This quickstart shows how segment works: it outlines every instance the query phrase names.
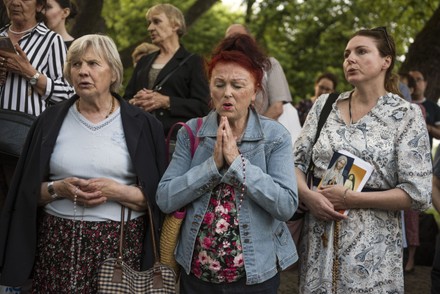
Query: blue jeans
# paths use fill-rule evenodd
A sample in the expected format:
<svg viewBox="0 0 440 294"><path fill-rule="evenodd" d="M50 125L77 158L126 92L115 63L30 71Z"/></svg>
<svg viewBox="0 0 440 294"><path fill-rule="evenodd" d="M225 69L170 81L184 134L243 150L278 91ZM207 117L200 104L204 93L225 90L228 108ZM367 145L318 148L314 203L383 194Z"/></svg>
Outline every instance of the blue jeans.
<svg viewBox="0 0 440 294"><path fill-rule="evenodd" d="M277 294L278 289L280 284L280 273L278 273L273 277L267 280L262 283L251 285L246 285L246 278L243 278L236 282L232 283L226 283L218 284L206 282L199 279L192 274L188 275L183 271L180 276L180 294L198 294L202 293L217 294L243 294L247 293L258 294Z"/></svg>

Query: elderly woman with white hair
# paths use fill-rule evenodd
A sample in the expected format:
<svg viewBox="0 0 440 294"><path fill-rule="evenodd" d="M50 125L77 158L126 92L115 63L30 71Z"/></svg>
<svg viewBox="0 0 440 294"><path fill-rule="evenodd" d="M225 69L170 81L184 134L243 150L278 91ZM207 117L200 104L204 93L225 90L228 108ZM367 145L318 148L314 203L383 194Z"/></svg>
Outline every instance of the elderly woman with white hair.
<svg viewBox="0 0 440 294"><path fill-rule="evenodd" d="M64 292L95 293L97 271L101 262L108 258L117 256L119 227L122 208L131 211L127 226L124 260L136 270L152 267L153 253L142 246L149 244L145 237L147 231L145 213L147 202L151 205L156 226L159 227L160 216L155 200L156 187L165 169L165 140L160 122L151 115L128 103L116 94L122 79L122 65L116 46L110 38L102 35L86 35L74 41L69 50L64 73L68 81L74 86L76 93L71 99L47 109L37 120L30 132L8 195L0 223L0 284L19 286L32 276L34 293L60 293Z"/></svg>

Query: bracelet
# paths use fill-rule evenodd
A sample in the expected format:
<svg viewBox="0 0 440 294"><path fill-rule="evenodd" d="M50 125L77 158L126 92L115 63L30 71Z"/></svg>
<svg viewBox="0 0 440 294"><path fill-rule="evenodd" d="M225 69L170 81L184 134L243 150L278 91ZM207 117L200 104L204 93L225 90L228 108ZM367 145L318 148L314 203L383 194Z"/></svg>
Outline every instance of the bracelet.
<svg viewBox="0 0 440 294"><path fill-rule="evenodd" d="M343 201L346 208L348 208L346 201L346 198L348 190L350 190L350 188L346 188L346 190L344 192L343 197Z"/></svg>
<svg viewBox="0 0 440 294"><path fill-rule="evenodd" d="M54 181L52 181L47 184L47 188L48 192L53 200L57 200L55 199L59 198L59 195L55 192L54 185Z"/></svg>

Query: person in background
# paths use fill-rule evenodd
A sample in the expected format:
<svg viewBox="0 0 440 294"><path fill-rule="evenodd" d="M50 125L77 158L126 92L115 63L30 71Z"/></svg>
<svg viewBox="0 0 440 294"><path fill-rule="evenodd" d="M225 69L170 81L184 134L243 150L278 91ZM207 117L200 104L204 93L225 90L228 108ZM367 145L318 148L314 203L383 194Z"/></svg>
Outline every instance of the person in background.
<svg viewBox="0 0 440 294"><path fill-rule="evenodd" d="M265 71L262 84L262 90L257 94L254 106L258 113L267 117L277 120L289 130L293 145L301 129L298 114L296 108L291 104L292 100L288 83L283 70L278 60L273 57L269 57L271 64L270 70ZM253 37L247 27L241 24L232 24L227 29L225 35L227 37L236 34L243 34Z"/></svg>
<svg viewBox="0 0 440 294"><path fill-rule="evenodd" d="M440 139L440 108L436 102L430 100L425 97L425 91L427 86L427 82L424 77L421 71L417 70L413 70L408 73L416 80L416 85L414 90L412 94L412 102L417 103L423 106L426 112L426 118L425 118L430 140L430 145L432 149L433 143L433 138Z"/></svg>
<svg viewBox="0 0 440 294"><path fill-rule="evenodd" d="M186 26L183 14L178 8L170 4L159 4L152 7L147 11L146 16L151 42L160 48L159 50L144 57L137 63L132 76L126 88L124 96L131 103L155 115L163 123L165 135L169 132L171 126L178 122L185 122L191 118L205 116L209 111L209 95L208 83L204 74L202 58L187 51L180 42L180 38L186 33ZM169 77L159 89L155 87L167 76ZM172 139L176 138L173 133Z"/></svg>
<svg viewBox="0 0 440 294"><path fill-rule="evenodd" d="M406 73L399 73L399 89L404 99L410 102L412 101L412 94L414 91L416 84L415 80L412 76L405 72Z"/></svg>
<svg viewBox="0 0 440 294"><path fill-rule="evenodd" d="M146 206L148 202L152 208L157 235L162 214L155 203L156 188L166 166L164 137L161 123L149 114L129 104L116 94L122 84L123 68L116 45L109 37L102 35L86 35L75 40L69 49L64 74L74 87L77 94L70 99L49 108L38 117L29 134L17 167L0 220L0 284L20 286L29 278L33 278L32 293L97 293L97 270L104 259L118 257L121 209L126 209L125 215L131 215L126 224L127 229L124 247L124 261L135 270L151 268L154 261L149 230L146 226Z"/></svg>
<svg viewBox="0 0 440 294"><path fill-rule="evenodd" d="M143 42L137 46L133 51L131 56L132 56L133 65L134 67L136 66L138 61L144 56L159 50L159 48L155 45L147 42Z"/></svg>
<svg viewBox="0 0 440 294"><path fill-rule="evenodd" d="M179 131L175 153L159 185L156 197L157 203L165 214L186 207L187 213L183 223L176 252L176 261L181 265L180 290L182 294L209 293L276 293L280 283L280 271L293 264L297 259L296 250L285 223L292 216L298 205L296 181L292 173L293 159L291 141L285 128L273 120L258 114L252 106L260 87L264 72L270 65L270 61L259 49L253 38L243 34L235 34L224 39L213 52L212 57L207 66L213 109L204 119L198 134L200 142L192 158L186 130ZM187 122L194 133L196 128L197 118Z"/></svg>
<svg viewBox="0 0 440 294"><path fill-rule="evenodd" d="M257 94L256 100L254 106L258 113L275 120L283 113L283 104L292 102L289 86L283 70L278 60L273 57L270 57L271 67L270 71L265 72L263 79L262 91ZM249 29L245 26L241 24L232 24L226 29L225 38L234 34L245 34L251 36Z"/></svg>
<svg viewBox="0 0 440 294"><path fill-rule="evenodd" d="M404 268L404 273L412 273L415 269L415 254L418 246L420 246L419 231L419 212L411 209L404 210L404 219L405 231L407 243L407 259ZM416 82L414 78L408 73L399 73L400 83L406 86L408 90L409 100L405 97L405 100L412 101L411 95L412 95L416 87ZM420 103L415 103L420 107L426 120L426 111L424 106ZM402 92L403 96L405 94Z"/></svg>
<svg viewBox="0 0 440 294"><path fill-rule="evenodd" d="M66 26L67 21L74 18L77 13L76 5L72 2L68 0L47 0L47 5L45 11L46 21L46 25L52 30L59 34L63 39L68 49L75 38L68 33Z"/></svg>
<svg viewBox="0 0 440 294"><path fill-rule="evenodd" d="M66 56L66 49L60 36L46 27L43 21L44 17L43 11L46 5L46 0L15 0L13 1L3 1L10 21L8 25L0 29L0 36L9 37L14 45L17 53L0 50L0 108L27 113L36 116L40 115L48 106L67 99L74 93L73 89L63 76L63 68ZM5 199L18 158L0 154L0 198Z"/></svg>
<svg viewBox="0 0 440 294"><path fill-rule="evenodd" d="M315 81L314 88L314 95L308 99L303 99L295 106L298 112L300 120L301 126L303 126L309 112L313 104L319 96L335 92L338 82L337 78L333 73L325 72L327 73L320 74Z"/></svg>
<svg viewBox="0 0 440 294"><path fill-rule="evenodd" d="M410 208L421 211L429 208L431 201L432 177L432 163L427 130L422 113L419 107L401 98L398 94L398 77L392 72L396 57L395 44L385 27L359 30L350 38L344 51L343 68L346 80L354 87L351 91L341 93L334 104L315 144L314 143L320 114L329 95L321 95L312 106L300 136L295 143L295 164L300 198L310 211L305 215L302 239L299 247L300 263L300 293L367 293L404 293L402 245L401 210ZM361 193L342 186L326 186L316 190L306 184L306 172L310 163L314 164L313 175L318 181L323 177L334 152L345 150L371 164L374 170ZM350 210L347 217L336 210Z"/></svg>

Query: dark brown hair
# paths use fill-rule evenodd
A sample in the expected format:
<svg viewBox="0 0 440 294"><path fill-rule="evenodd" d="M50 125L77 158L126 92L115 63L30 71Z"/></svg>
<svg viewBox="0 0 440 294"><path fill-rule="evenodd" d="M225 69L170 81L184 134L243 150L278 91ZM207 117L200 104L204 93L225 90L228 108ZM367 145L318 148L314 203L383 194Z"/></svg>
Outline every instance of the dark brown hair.
<svg viewBox="0 0 440 294"><path fill-rule="evenodd" d="M352 37L359 36L363 36L368 37L374 39L377 45L377 49L382 57L391 56L391 62L390 66L387 70L385 77L384 86L387 91L402 96L398 87L399 77L393 73L393 69L395 64L396 56L396 48L394 40L391 35L389 35L385 27L379 27L371 29L363 29L356 32Z"/></svg>

